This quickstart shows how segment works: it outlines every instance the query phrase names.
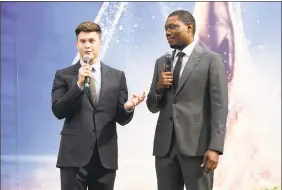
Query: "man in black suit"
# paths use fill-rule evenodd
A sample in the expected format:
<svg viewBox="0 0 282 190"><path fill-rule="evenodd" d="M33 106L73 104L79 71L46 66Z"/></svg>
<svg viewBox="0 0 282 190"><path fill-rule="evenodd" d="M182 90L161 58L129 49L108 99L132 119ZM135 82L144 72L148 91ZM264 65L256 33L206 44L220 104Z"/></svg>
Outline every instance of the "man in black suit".
<svg viewBox="0 0 282 190"><path fill-rule="evenodd" d="M166 36L170 47L174 49L171 62L173 70L165 72L163 64L167 62L165 55L161 57L156 61L154 74L150 91L148 95L147 102L148 109L153 113L160 112L156 128L154 143L155 164L158 184L158 190L184 190L184 183L187 190L211 190L213 186L213 170L217 167L219 155L223 154L228 106L228 81L226 71L220 55L209 50L202 48L194 39L196 21L190 12L183 10L179 10L170 14L167 19L165 26Z"/></svg>
<svg viewBox="0 0 282 190"><path fill-rule="evenodd" d="M128 91L124 72L117 70L106 65L99 60L99 53L101 45L101 29L98 24L91 22L83 22L77 27L75 31L77 38L76 45L81 58L76 64L56 72L52 90L52 110L55 116L59 119L65 119L63 128L61 132L61 139L57 163L57 167L60 168L61 176L61 190L86 190L87 186L89 190L113 190L116 173L118 166L118 154L117 139L116 122L122 125L126 125L131 121L134 111L134 107L142 102L145 97L145 92L140 96L134 95L128 101ZM85 86L85 78L90 77L90 86ZM85 64L83 58L89 57L89 64Z"/></svg>

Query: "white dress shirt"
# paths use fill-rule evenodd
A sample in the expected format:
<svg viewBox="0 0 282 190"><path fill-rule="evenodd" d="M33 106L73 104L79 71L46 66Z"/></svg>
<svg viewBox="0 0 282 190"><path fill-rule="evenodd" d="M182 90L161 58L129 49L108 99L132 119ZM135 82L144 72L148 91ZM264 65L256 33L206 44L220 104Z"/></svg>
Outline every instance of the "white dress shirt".
<svg viewBox="0 0 282 190"><path fill-rule="evenodd" d="M185 47L182 51L182 52L186 54L183 57L182 64L179 76L179 82L182 75L184 69L190 56L196 45L196 41L193 41L192 43ZM176 50L173 61L173 68L172 68L173 70L175 66L178 59L177 55L180 50L176 49Z"/></svg>
<svg viewBox="0 0 282 190"><path fill-rule="evenodd" d="M95 84L96 93L97 97L97 101L98 103L100 93L101 85L101 63L99 59L97 59L95 63L91 65L93 69L92 72L93 78L90 78L90 80L94 80ZM80 59L80 64L82 65L86 64L81 60ZM79 87L82 91L84 87L79 85Z"/></svg>

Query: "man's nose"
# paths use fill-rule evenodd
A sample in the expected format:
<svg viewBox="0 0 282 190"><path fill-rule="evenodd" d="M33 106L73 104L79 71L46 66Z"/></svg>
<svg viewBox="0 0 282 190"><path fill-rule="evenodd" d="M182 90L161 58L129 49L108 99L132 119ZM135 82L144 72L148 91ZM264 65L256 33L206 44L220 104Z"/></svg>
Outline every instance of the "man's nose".
<svg viewBox="0 0 282 190"><path fill-rule="evenodd" d="M86 46L84 47L90 47L91 45L92 44L88 41L86 41L84 45Z"/></svg>
<svg viewBox="0 0 282 190"><path fill-rule="evenodd" d="M90 48L90 43L86 42L88 43L85 43L85 47L86 49Z"/></svg>
<svg viewBox="0 0 282 190"><path fill-rule="evenodd" d="M171 31L170 30L166 30L165 34L166 32L166 37L169 37L171 35Z"/></svg>

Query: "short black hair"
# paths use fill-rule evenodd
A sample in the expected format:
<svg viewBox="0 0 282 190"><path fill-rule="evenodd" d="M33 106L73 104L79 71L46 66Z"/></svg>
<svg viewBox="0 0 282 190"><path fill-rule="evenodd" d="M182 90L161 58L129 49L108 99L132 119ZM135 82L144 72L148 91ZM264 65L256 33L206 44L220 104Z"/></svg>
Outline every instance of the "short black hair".
<svg viewBox="0 0 282 190"><path fill-rule="evenodd" d="M178 10L173 12L167 17L178 16L179 20L180 20L184 23L191 23L193 27L193 35L195 35L196 27L196 22L194 17L189 11L183 10Z"/></svg>

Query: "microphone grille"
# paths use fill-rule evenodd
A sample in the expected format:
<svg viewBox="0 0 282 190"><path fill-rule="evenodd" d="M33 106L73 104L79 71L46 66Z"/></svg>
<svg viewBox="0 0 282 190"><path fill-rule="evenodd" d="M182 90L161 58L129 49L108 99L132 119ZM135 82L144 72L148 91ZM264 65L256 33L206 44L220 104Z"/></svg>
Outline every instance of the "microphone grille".
<svg viewBox="0 0 282 190"><path fill-rule="evenodd" d="M84 55L83 58L83 60L88 61L90 60L90 56L88 55Z"/></svg>
<svg viewBox="0 0 282 190"><path fill-rule="evenodd" d="M173 52L169 51L165 53L165 57L171 59L172 57L172 53Z"/></svg>

